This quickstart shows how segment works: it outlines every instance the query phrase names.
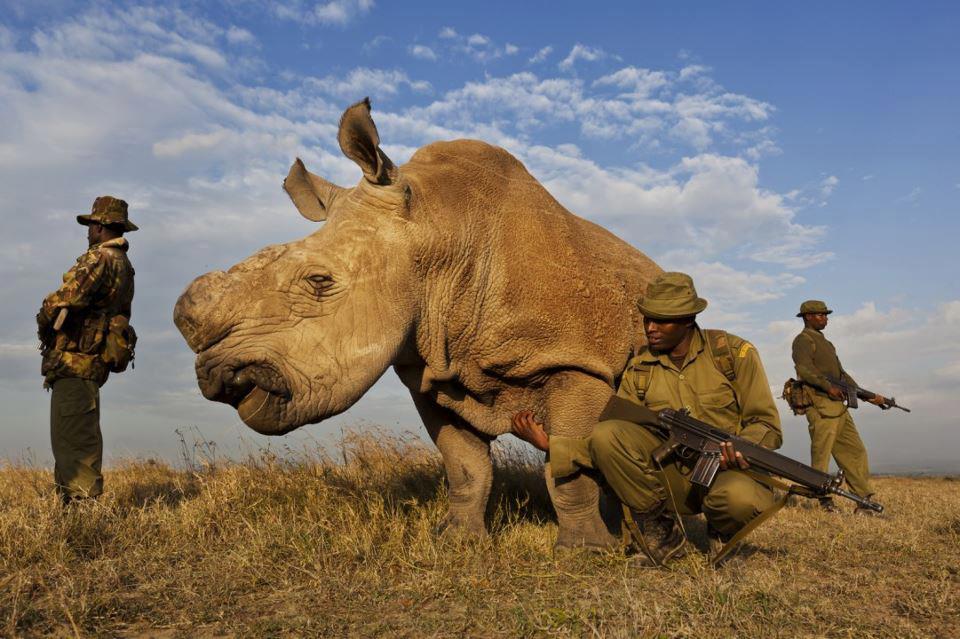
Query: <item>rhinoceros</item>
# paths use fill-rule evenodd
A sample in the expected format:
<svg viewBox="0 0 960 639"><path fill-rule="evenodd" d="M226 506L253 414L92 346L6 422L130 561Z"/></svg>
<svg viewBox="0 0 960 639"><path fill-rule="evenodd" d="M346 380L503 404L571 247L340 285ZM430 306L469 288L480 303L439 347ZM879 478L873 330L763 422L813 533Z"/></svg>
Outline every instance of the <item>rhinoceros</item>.
<svg viewBox="0 0 960 639"><path fill-rule="evenodd" d="M357 186L345 189L309 172L298 157L282 185L301 215L323 225L303 239L266 247L228 270L204 274L191 283L176 303L174 321L193 352L199 386L205 398L233 405L246 425L261 433L277 436L341 413L353 405L391 366L408 390L428 432L441 453L449 485L448 525L485 535L484 512L492 481L491 440L509 431L513 413L533 409L551 433L567 436L589 435L630 355L644 340L636 303L649 281L662 271L651 259L601 227L569 212L507 150L476 140L437 141L421 148L403 166L395 166L383 151L367 98L346 109L339 123L338 142L343 153L364 173ZM547 461L544 474L558 518L558 546L607 546L613 540L598 510L600 488L588 474L554 483Z"/></svg>

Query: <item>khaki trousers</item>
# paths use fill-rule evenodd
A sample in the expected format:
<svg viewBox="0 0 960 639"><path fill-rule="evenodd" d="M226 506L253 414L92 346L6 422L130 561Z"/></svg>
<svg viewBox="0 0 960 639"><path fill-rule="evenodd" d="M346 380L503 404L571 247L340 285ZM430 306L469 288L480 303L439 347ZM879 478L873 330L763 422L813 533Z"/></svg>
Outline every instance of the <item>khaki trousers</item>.
<svg viewBox="0 0 960 639"><path fill-rule="evenodd" d="M665 441L647 429L627 421L610 420L598 423L588 440L591 460L621 501L637 511L646 512L665 501L667 508L682 514L695 514L703 512L710 526L727 540L764 510L775 503L774 494L769 488L737 470L720 471L709 489L692 484L688 478L695 460L681 460L674 454L664 459L662 471L652 459L652 452Z"/></svg>
<svg viewBox="0 0 960 639"><path fill-rule="evenodd" d="M811 466L823 472L828 472L831 455L836 461L838 466L843 470L847 482L854 493L864 498L875 492L870 481L867 452L849 412L845 407L839 415L824 415L824 411L832 413L832 406L820 401L823 406L814 405L810 407L805 414L807 418L811 440Z"/></svg>
<svg viewBox="0 0 960 639"><path fill-rule="evenodd" d="M58 491L64 498L95 497L102 493L103 481L101 471L103 446L99 420L99 386L91 380L76 378L63 378L55 381L52 386L51 403L51 441L55 463L54 478Z"/></svg>

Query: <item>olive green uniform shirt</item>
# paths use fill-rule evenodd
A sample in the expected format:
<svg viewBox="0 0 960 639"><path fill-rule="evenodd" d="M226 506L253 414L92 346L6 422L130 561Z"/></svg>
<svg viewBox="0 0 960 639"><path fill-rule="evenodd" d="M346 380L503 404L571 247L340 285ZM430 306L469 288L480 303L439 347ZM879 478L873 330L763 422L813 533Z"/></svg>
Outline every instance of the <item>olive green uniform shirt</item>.
<svg viewBox="0 0 960 639"><path fill-rule="evenodd" d="M782 445L782 434L779 416L765 372L756 349L752 344L732 334L728 334L728 341L734 360L735 380L729 381L718 368L708 349L705 337L698 326L694 333L688 353L682 365L678 366L665 354L656 354L645 347L628 363L617 392L618 396L657 411L667 408L688 410L692 416L716 427L768 448L775 449ZM559 478L573 473L580 467L592 467L587 439L551 436L549 449L552 475ZM643 379L638 367L642 364L651 366L650 382L642 400L638 393Z"/></svg>
<svg viewBox="0 0 960 639"><path fill-rule="evenodd" d="M853 379L843 368L837 355L834 345L820 331L806 326L801 333L794 340L792 346L792 354L796 372L801 381L813 387L816 392L822 395L827 395L827 391L830 386L827 376L844 381L850 384L857 385Z"/></svg>

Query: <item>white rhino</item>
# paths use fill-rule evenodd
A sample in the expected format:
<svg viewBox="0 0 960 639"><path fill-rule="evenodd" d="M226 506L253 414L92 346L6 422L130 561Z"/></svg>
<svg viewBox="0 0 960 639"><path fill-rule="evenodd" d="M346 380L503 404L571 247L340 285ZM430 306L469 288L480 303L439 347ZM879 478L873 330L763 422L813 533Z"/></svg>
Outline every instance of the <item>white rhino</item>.
<svg viewBox="0 0 960 639"><path fill-rule="evenodd" d="M477 140L430 143L416 152L407 164L397 168L381 150L368 99L351 106L341 117L338 140L343 153L361 167L364 176L354 188L342 188L308 172L298 158L283 185L303 217L325 224L304 239L265 248L227 271L207 273L193 281L177 302L173 319L196 356L196 374L204 397L234 405L246 425L261 433L279 435L337 414L351 407L391 365L406 385L432 439L442 454L449 483L448 524L483 533L485 507L492 480L490 441L509 431L512 414L532 408L554 435L585 436L591 431L630 355L643 339L636 302L649 281L661 272L653 261L604 229L569 212L507 151ZM598 484L587 474L554 484L547 464L545 474L559 522L558 545L608 545L612 540L598 512Z"/></svg>

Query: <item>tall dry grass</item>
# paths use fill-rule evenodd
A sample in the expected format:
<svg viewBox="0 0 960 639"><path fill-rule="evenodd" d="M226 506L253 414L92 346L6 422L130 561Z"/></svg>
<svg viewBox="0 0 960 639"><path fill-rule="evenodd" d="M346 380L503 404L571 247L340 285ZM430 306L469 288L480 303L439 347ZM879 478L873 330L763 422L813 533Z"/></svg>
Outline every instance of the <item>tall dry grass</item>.
<svg viewBox="0 0 960 639"><path fill-rule="evenodd" d="M188 455L185 470L150 462L130 462L106 474L107 493L97 500L62 509L51 491L49 471L13 465L0 471L0 636L138 636L161 637L234 636L375 636L960 637L960 482L945 478L879 478L880 496L891 514L883 519L836 515L801 506L787 509L753 535L741 553L716 571L697 552L666 572L639 568L622 554L552 553L556 527L536 460L515 448L500 450L488 521L493 534L483 540L440 531L446 500L439 455L416 440L372 432L346 436L336 451L317 450L282 459L265 452L240 463L210 462Z"/></svg>

